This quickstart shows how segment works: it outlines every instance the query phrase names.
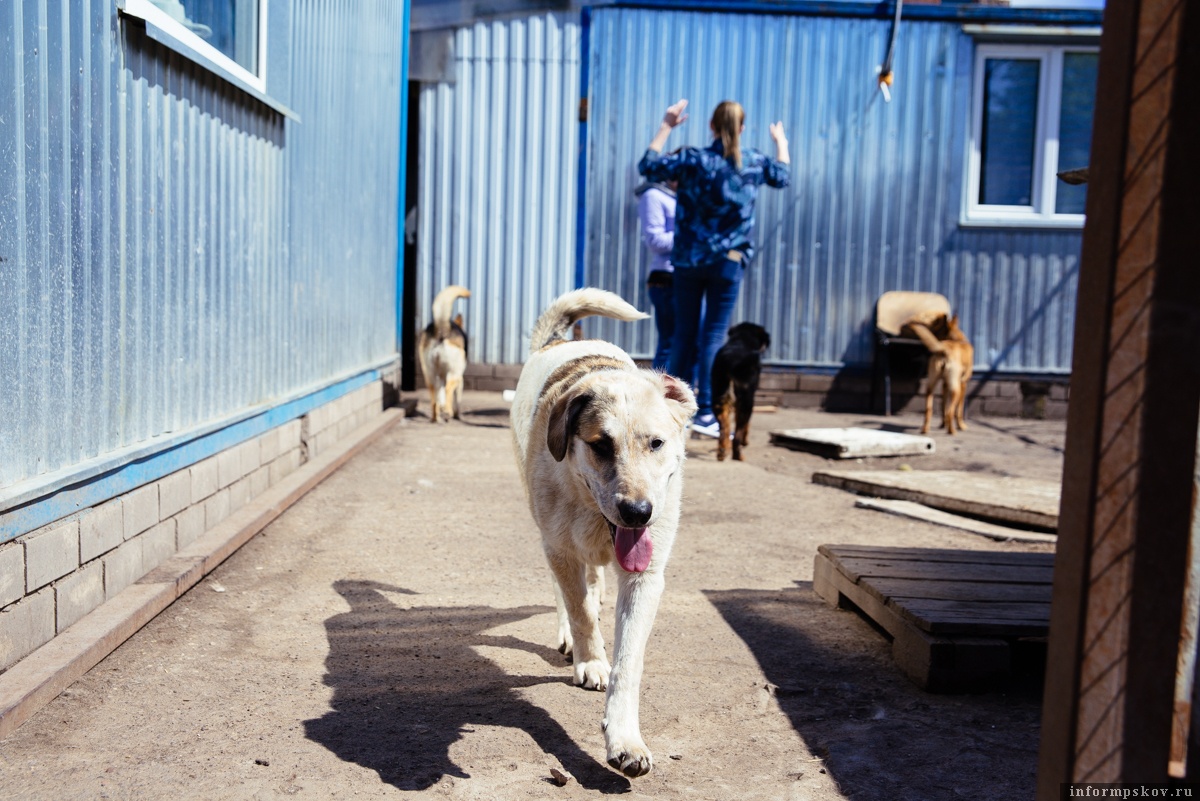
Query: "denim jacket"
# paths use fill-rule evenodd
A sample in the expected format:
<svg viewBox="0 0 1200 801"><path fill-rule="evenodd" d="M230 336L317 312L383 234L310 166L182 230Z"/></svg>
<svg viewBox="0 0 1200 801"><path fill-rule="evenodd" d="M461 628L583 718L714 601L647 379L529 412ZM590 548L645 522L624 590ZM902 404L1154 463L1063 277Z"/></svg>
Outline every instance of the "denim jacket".
<svg viewBox="0 0 1200 801"><path fill-rule="evenodd" d="M744 251L746 262L755 254L751 235L754 224L754 208L758 187L763 184L778 188L788 187L790 177L788 166L754 149L743 149L743 168L738 170L725 158L721 141L715 140L708 148L684 147L675 153L663 155L648 149L638 165L638 171L650 181L678 180L675 237L671 260L675 267L697 266L709 263L733 249Z"/></svg>

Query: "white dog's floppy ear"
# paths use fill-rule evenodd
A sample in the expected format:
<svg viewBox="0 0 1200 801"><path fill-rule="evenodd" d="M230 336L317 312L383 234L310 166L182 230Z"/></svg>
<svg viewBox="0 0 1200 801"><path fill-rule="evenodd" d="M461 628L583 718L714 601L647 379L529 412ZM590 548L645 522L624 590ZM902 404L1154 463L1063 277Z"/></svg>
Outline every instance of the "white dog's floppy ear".
<svg viewBox="0 0 1200 801"><path fill-rule="evenodd" d="M547 437L547 446L554 459L559 462L564 459L571 439L576 433L579 415L594 399L589 393L572 396L568 394L558 399L551 410L548 418Z"/></svg>
<svg viewBox="0 0 1200 801"><path fill-rule="evenodd" d="M699 408L693 392L685 382L673 376L663 373L661 377L664 387L664 395L667 400L676 402L682 407L683 419L689 421Z"/></svg>

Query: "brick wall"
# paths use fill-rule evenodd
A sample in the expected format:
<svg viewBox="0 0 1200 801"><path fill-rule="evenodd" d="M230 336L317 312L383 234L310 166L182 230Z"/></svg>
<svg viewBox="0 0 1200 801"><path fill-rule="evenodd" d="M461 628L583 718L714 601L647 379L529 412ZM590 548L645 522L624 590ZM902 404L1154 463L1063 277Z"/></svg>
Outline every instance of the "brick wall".
<svg viewBox="0 0 1200 801"><path fill-rule="evenodd" d="M283 425L140 488L0 545L0 673L133 583L319 453L383 411L384 384L382 380L367 385Z"/></svg>

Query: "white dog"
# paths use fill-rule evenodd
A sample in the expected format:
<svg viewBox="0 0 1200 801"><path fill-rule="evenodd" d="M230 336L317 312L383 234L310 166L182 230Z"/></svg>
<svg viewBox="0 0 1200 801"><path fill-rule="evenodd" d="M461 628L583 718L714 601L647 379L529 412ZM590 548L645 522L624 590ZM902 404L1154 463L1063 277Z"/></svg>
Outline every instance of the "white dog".
<svg viewBox="0 0 1200 801"><path fill-rule="evenodd" d="M639 721L639 693L644 651L664 585L663 575L679 522L687 424L698 407L687 384L662 373L639 369L622 349L600 340L567 341L576 320L595 314L630 321L648 317L614 294L599 289L580 289L561 296L541 315L532 332L531 355L522 371L511 413L517 459L553 577L558 613L558 649L573 657L575 683L589 689L607 690L604 726L608 764L632 777L650 772L653 758L641 737ZM613 665L608 663L598 622L604 567L614 563L619 580Z"/></svg>

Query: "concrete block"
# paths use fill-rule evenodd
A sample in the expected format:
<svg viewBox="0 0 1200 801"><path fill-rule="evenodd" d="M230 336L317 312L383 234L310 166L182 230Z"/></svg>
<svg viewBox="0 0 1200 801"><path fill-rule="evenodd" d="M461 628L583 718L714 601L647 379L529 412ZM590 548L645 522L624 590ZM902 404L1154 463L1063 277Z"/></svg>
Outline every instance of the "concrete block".
<svg viewBox="0 0 1200 801"><path fill-rule="evenodd" d="M25 575L24 546L19 542L11 542L0 546L0 609L24 596L26 583Z"/></svg>
<svg viewBox="0 0 1200 801"><path fill-rule="evenodd" d="M517 380L520 376L523 368L523 364L498 364L493 366L493 377L497 378Z"/></svg>
<svg viewBox="0 0 1200 801"><path fill-rule="evenodd" d="M787 408L818 409L821 407L824 397L822 393L812 392L797 392L783 391L781 401L782 405ZM762 425L762 422L756 421L756 425Z"/></svg>
<svg viewBox="0 0 1200 801"><path fill-rule="evenodd" d="M1022 395L1020 383L1012 381L995 381L996 389L996 396L1002 398L1020 398Z"/></svg>
<svg viewBox="0 0 1200 801"><path fill-rule="evenodd" d="M26 593L30 593L75 570L79 565L79 523L77 519L66 523L53 525L28 535L22 539L25 550Z"/></svg>
<svg viewBox="0 0 1200 801"><path fill-rule="evenodd" d="M143 568L143 547L138 538L126 542L103 558L105 594L106 601L111 599L147 572Z"/></svg>
<svg viewBox="0 0 1200 801"><path fill-rule="evenodd" d="M308 458L313 458L318 455L326 452L338 442L338 436L336 427L330 427L318 433L315 438L310 440L309 447Z"/></svg>
<svg viewBox="0 0 1200 801"><path fill-rule="evenodd" d="M217 454L218 474L218 489L224 489L242 477L241 470L241 457L237 446L227 449Z"/></svg>
<svg viewBox="0 0 1200 801"><path fill-rule="evenodd" d="M831 390L834 383L834 376L829 375L807 374L799 374L799 389L804 392L818 392L823 393Z"/></svg>
<svg viewBox="0 0 1200 801"><path fill-rule="evenodd" d="M229 489L223 489L205 501L205 521L206 529L212 528L227 518L230 514Z"/></svg>
<svg viewBox="0 0 1200 801"><path fill-rule="evenodd" d="M176 541L177 521L173 518L162 522L144 533L138 537L142 547L142 558L143 570L148 572L176 553Z"/></svg>
<svg viewBox="0 0 1200 801"><path fill-rule="evenodd" d="M486 378L476 378L474 389L484 391L500 392L506 389L516 389L516 379Z"/></svg>
<svg viewBox="0 0 1200 801"><path fill-rule="evenodd" d="M0 611L0 670L4 670L53 638L55 634L55 600L53 588L47 587Z"/></svg>
<svg viewBox="0 0 1200 801"><path fill-rule="evenodd" d="M493 377L493 366L489 364L478 363L472 362L468 362L464 372L464 377Z"/></svg>
<svg viewBox="0 0 1200 801"><path fill-rule="evenodd" d="M176 522L176 543L177 549L181 549L192 543L207 530L206 523L206 512L204 504L197 504L185 509L174 518Z"/></svg>
<svg viewBox="0 0 1200 801"><path fill-rule="evenodd" d="M968 383L967 396L976 399L995 397L999 397L999 382L993 381L983 381L973 380Z"/></svg>
<svg viewBox="0 0 1200 801"><path fill-rule="evenodd" d="M760 376L759 390L768 391L795 391L800 389L800 376L795 373L764 372Z"/></svg>
<svg viewBox="0 0 1200 801"><path fill-rule="evenodd" d="M247 476L237 481L229 487L229 509L231 514L245 506L249 502L251 497L250 490L250 478Z"/></svg>
<svg viewBox="0 0 1200 801"><path fill-rule="evenodd" d="M261 466L261 452L259 444L256 440L251 440L238 446L237 449L241 462L239 470L241 479L249 475Z"/></svg>
<svg viewBox="0 0 1200 801"><path fill-rule="evenodd" d="M122 500L124 508L124 539L128 540L146 530L160 521L159 508L159 496L157 484L151 484L137 489L122 496Z"/></svg>
<svg viewBox="0 0 1200 801"><path fill-rule="evenodd" d="M1056 401L1066 401L1069 396L1069 385L1064 383L1056 383L1051 385L1049 399Z"/></svg>
<svg viewBox="0 0 1200 801"><path fill-rule="evenodd" d="M191 504L191 476L188 470L184 469L165 477L158 482L159 494L159 512L160 520L168 518L173 516Z"/></svg>
<svg viewBox="0 0 1200 801"><path fill-rule="evenodd" d="M125 541L125 506L119 497L91 508L79 517L79 562L89 562L102 554L107 553Z"/></svg>
<svg viewBox="0 0 1200 801"><path fill-rule="evenodd" d="M978 410L982 415L997 416L1016 417L1020 416L1022 409L1022 400L1018 398L996 398L992 399L985 399Z"/></svg>
<svg viewBox="0 0 1200 801"><path fill-rule="evenodd" d="M260 495L270 487L270 467L265 465L257 470L248 477L250 484L250 497L254 498Z"/></svg>
<svg viewBox="0 0 1200 801"><path fill-rule="evenodd" d="M261 435L258 439L260 448L259 459L260 465L265 465L270 463L280 452L280 428L274 428Z"/></svg>
<svg viewBox="0 0 1200 801"><path fill-rule="evenodd" d="M287 423L279 428L279 454L299 447L301 443L301 434L302 424L301 419L298 418ZM268 463L265 459L262 464Z"/></svg>
<svg viewBox="0 0 1200 801"><path fill-rule="evenodd" d="M103 563L97 560L56 583L55 587L56 599L56 631L60 633L87 614L97 608L105 601Z"/></svg>
<svg viewBox="0 0 1200 801"><path fill-rule="evenodd" d="M275 460L269 465L270 475L270 482L272 486L276 485L284 478L299 468L301 463L299 448L287 451Z"/></svg>
<svg viewBox="0 0 1200 801"><path fill-rule="evenodd" d="M213 456L189 468L192 480L192 487L191 500L193 504L199 503L215 493L219 488L219 482L217 457Z"/></svg>

